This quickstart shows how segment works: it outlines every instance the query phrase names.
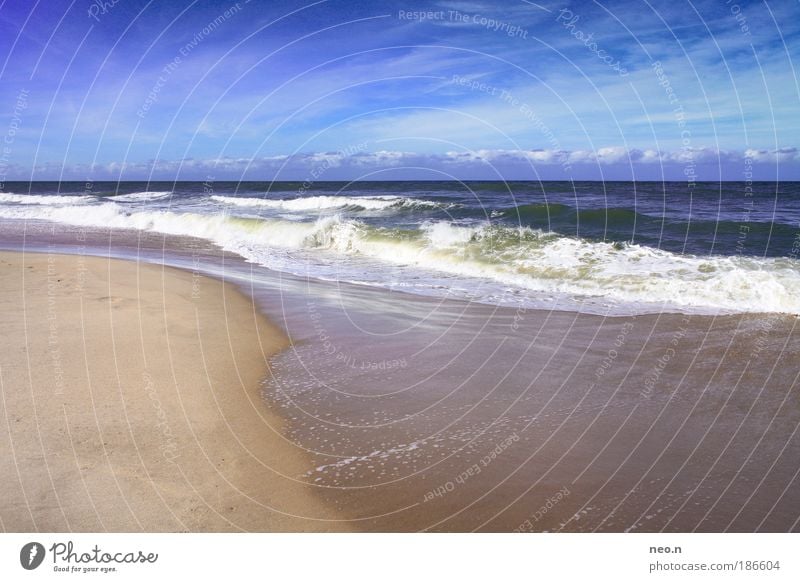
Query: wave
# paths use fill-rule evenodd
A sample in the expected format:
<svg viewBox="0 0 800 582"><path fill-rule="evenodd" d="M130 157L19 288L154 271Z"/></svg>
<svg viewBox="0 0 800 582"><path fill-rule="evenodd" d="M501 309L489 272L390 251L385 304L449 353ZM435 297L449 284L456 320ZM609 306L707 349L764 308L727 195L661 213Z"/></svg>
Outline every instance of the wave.
<svg viewBox="0 0 800 582"><path fill-rule="evenodd" d="M9 203L31 205L57 205L78 204L95 199L91 196L85 195L74 195L70 196L62 195L40 195L28 194L0 193L0 203Z"/></svg>
<svg viewBox="0 0 800 582"><path fill-rule="evenodd" d="M789 258L761 259L738 256L689 256L633 244L595 242L529 228L486 224L467 226L441 221L423 223L419 229L377 227L336 215L309 222L171 211L125 212L120 206L109 202L95 206L21 207L0 207L0 217L54 220L75 225L133 229L205 238L254 262L274 268L279 250L294 263L282 263L286 270L308 275L308 253L348 268L360 268L373 282L400 269L409 270L408 281L424 282L426 272L461 279L481 301L481 280L497 283L511 294L526 290L537 296L600 298L614 303L648 305L654 310L664 308L788 313L800 314L800 262Z"/></svg>
<svg viewBox="0 0 800 582"><path fill-rule="evenodd" d="M641 213L628 208L615 207L578 209L568 205L552 203L522 205L493 213L493 217L525 226L545 226L561 232L581 230L585 234L629 237L636 230L638 235L649 232L656 233L659 237L672 233L680 239L690 236L704 236L711 240L726 237L735 239L745 231L749 237L782 237L787 240L793 240L798 231L793 224L771 221L759 221L743 212L739 220L721 215L713 219L669 216Z"/></svg>
<svg viewBox="0 0 800 582"><path fill-rule="evenodd" d="M500 226L459 226L445 221L425 225L419 234L383 231L347 222L328 221L317 225L318 231L310 237L311 244L350 254L355 253L377 258L390 263L410 264L450 274L491 280L536 292L574 297L605 297L617 302L738 311L800 313L800 263L787 259L760 260L743 257L698 257L681 255L643 246L588 241L521 227L516 229Z"/></svg>
<svg viewBox="0 0 800 582"><path fill-rule="evenodd" d="M738 230L742 224L752 224L780 228L788 225L776 222L757 222L743 212L739 215L748 219L730 220L721 214L712 218L688 217L677 218L667 214L645 213L626 208L616 207L578 209L572 206L557 203L547 204L528 204L494 212L494 216L528 225L549 220L555 222L568 221L574 223L578 221L582 224L617 226L627 226L637 223L679 223L703 226L709 225L716 229L732 227Z"/></svg>
<svg viewBox="0 0 800 582"><path fill-rule="evenodd" d="M361 210L381 210L393 208L436 208L442 206L435 202L390 195L362 196L357 197L343 196L316 196L288 199L273 200L264 198L240 197L214 195L210 198L217 202L236 206L269 208L291 212L302 212L340 209Z"/></svg>
<svg viewBox="0 0 800 582"><path fill-rule="evenodd" d="M611 207L605 208L592 208L578 209L568 205L555 203L547 204L533 204L521 205L504 211L499 215L507 219L518 220L523 224L541 223L543 221L579 223L583 225L606 225L610 228L629 227L636 223L645 222L656 222L661 223L664 217L640 213L628 208ZM692 220L692 224L706 222L702 220Z"/></svg>
<svg viewBox="0 0 800 582"><path fill-rule="evenodd" d="M140 192L109 196L107 198L115 202L137 202L163 199L172 195L172 191L146 191Z"/></svg>

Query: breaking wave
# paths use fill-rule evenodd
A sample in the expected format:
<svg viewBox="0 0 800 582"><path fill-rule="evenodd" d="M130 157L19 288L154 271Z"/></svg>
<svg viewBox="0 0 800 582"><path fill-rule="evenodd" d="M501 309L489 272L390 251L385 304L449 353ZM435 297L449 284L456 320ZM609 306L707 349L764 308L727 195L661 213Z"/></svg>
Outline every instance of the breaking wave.
<svg viewBox="0 0 800 582"><path fill-rule="evenodd" d="M78 204L90 201L94 199L92 196L84 195L42 195L26 194L0 193L0 203L8 203L30 205L59 205Z"/></svg>
<svg viewBox="0 0 800 582"><path fill-rule="evenodd" d="M285 269L308 275L310 267L307 260L310 253L353 269L353 258L371 281L388 281L397 268L414 270L416 281L423 285L426 273L472 281L477 300L487 300L480 295L481 281L489 281L511 289L552 296L604 299L613 302L692 310L774 312L800 314L800 264L792 258L769 259L741 256L690 256L634 244L599 242L551 233L524 226L514 227L492 224L466 225L445 221L428 221L415 228L370 226L358 220L334 215L303 222L273 218L243 217L162 210L129 212L112 201L90 206L0 207L0 218L42 219L84 226L133 229L205 238L254 262L275 268L275 257L279 252L291 262L282 264ZM292 203L292 201L264 201L272 203ZM415 283L409 283L408 290L413 291Z"/></svg>
<svg viewBox="0 0 800 582"><path fill-rule="evenodd" d="M107 197L110 200L117 202L135 202L155 200L160 200L169 197L173 193L170 191L162 191L154 192L146 191L144 192L140 192L125 194L115 195Z"/></svg>
<svg viewBox="0 0 800 582"><path fill-rule="evenodd" d="M319 211L335 209L366 210L381 210L393 208L435 208L440 206L437 202L412 199L398 196L386 195L352 197L346 196L315 196L289 199L273 200L264 198L240 197L214 195L210 198L216 202L238 206L267 208L292 212L298 212Z"/></svg>

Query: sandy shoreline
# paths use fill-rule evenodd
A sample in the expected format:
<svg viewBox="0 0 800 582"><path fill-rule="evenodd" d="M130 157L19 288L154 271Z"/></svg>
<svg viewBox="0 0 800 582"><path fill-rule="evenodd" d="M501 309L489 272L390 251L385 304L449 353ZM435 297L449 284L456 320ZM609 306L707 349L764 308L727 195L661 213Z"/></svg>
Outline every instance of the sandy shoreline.
<svg viewBox="0 0 800 582"><path fill-rule="evenodd" d="M798 529L800 463L793 452L800 437L797 402L800 344L796 318L776 314L700 315L660 314L610 318L569 312L499 309L492 306L290 280L205 247L194 239L132 238L122 233L107 248L130 258L134 252L184 268L72 255L0 252L3 338L0 461L0 526L6 531L342 531L788 531ZM194 264L215 276L247 286L257 305L293 337L290 350L283 332L270 324L235 286L191 272ZM40 245L75 252L56 231ZM92 248L102 252L102 233Z"/></svg>
<svg viewBox="0 0 800 582"><path fill-rule="evenodd" d="M334 512L321 505L306 486L290 479L304 470L303 457L279 435L282 421L262 405L259 382L268 374L267 358L285 346L288 338L255 310L252 301L230 285L178 269L96 257L4 252L0 254L0 316L3 332L0 373L2 383L0 457L0 527L4 531L287 531L345 529Z"/></svg>

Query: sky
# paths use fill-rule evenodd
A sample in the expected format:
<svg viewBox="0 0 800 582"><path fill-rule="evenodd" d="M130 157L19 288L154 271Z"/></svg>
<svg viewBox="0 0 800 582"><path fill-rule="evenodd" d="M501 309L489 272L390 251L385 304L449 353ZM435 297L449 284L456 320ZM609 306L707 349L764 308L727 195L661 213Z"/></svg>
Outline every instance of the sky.
<svg viewBox="0 0 800 582"><path fill-rule="evenodd" d="M742 0L501 1L286 1L0 0L0 183L15 180L349 180L353 179L662 180L800 180L800 18L797 0L751 2Z"/></svg>

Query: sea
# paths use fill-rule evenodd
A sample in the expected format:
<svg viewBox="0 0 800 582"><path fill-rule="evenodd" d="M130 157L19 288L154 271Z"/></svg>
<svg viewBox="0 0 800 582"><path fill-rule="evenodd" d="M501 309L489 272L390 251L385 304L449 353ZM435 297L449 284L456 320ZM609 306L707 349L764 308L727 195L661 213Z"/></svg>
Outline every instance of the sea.
<svg viewBox="0 0 800 582"><path fill-rule="evenodd" d="M0 220L53 222L88 228L119 229L202 238L265 268L299 277L381 288L396 292L460 299L499 306L576 311L606 315L669 312L716 313L757 312L800 313L800 182L430 182L206 182L6 182L0 196Z"/></svg>

